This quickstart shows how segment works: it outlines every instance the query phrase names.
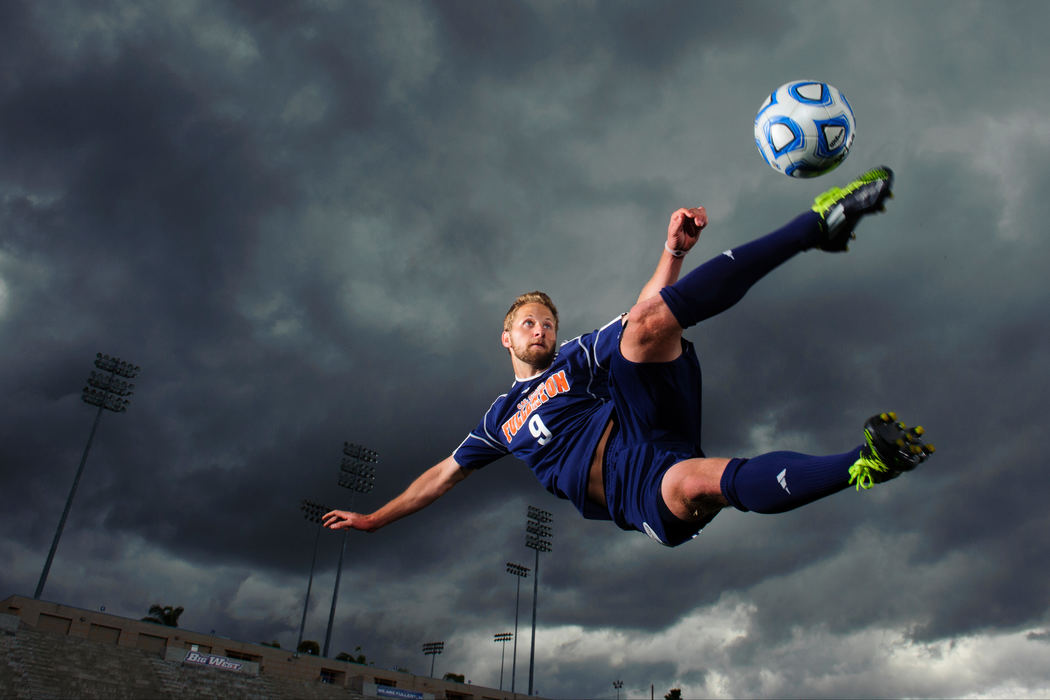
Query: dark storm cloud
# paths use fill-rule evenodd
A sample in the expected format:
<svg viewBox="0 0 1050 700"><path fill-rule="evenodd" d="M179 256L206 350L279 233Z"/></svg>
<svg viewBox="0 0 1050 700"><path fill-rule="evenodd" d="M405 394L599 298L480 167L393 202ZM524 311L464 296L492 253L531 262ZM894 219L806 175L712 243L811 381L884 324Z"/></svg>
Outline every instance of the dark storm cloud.
<svg viewBox="0 0 1050 700"><path fill-rule="evenodd" d="M420 672L419 640L448 637L448 667L495 686L491 634L511 624L515 589L504 562L534 563L521 533L527 503L555 512L555 549L541 561L541 692L557 697L610 696L613 674L638 695L680 684L696 695L994 694L1010 675L1036 695L1046 677L991 669L967 675L957 649L1028 660L1047 630L1046 521L1034 496L1047 488L1039 454L1050 337L1045 329L1045 162L1050 136L1036 119L1049 106L1036 90L1046 52L1035 35L1046 14L1040 4L883 3L876 9L818 3L603 3L595 7L538 3L239 3L181 5L5 3L0 12L0 290L1 388L9 399L0 431L6 589L26 594L34 585L92 417L76 396L97 350L143 365L128 413L103 417L45 596L138 617L154 602L185 605L187 626L250 639L295 638L315 531L296 510L300 498L347 506L349 494L334 484L344 439L366 443L382 454L376 489L353 505L374 509L454 448L511 378L497 330L510 296L546 287L562 308L562 339L595 328L629 306L651 270L670 210L700 199L714 218L691 265L778 225L835 180L883 158L898 170L897 195L886 214L863 223L848 256L804 254L763 281L731 312L691 331L705 369L704 440L709 455L749 455L777 448L828 454L854 447L864 417L888 408L926 424L940 451L922 471L869 493L847 492L784 516L722 513L695 542L670 551L604 523L584 522L512 459L491 464L421 515L349 540L335 645ZM859 114L856 153L836 174L814 183L791 182L765 169L750 143L750 120L763 92L792 77L818 74L841 83ZM307 636L322 634L342 535L322 533ZM922 678L905 662L929 652L946 660Z"/></svg>

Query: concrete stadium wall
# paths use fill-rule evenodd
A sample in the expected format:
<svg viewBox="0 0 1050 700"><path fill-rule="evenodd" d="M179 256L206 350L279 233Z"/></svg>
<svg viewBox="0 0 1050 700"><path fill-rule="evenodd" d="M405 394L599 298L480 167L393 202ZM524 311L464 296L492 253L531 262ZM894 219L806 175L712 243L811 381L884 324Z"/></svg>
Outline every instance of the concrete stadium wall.
<svg viewBox="0 0 1050 700"><path fill-rule="evenodd" d="M301 698L305 700L336 698L399 698L410 700L525 700L524 695L290 652L286 650L199 633L13 595L0 602L0 698L98 698L106 700L157 698Z"/></svg>

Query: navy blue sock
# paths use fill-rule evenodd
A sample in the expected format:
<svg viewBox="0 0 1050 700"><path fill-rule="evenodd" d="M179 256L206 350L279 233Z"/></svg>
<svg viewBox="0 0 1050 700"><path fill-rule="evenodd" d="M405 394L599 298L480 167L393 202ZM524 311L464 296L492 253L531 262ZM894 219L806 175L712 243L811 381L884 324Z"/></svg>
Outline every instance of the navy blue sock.
<svg viewBox="0 0 1050 700"><path fill-rule="evenodd" d="M849 467L857 460L861 447L842 454L827 456L813 456L790 452L774 452L747 459L732 459L722 475L721 490L726 499L738 510L769 514L786 512L842 490L849 485Z"/></svg>
<svg viewBox="0 0 1050 700"><path fill-rule="evenodd" d="M744 245L727 251L694 269L674 284L664 288L659 293L682 328L688 328L727 309L739 301L753 284L781 264L800 252L816 245L821 234L819 214L808 210L778 230Z"/></svg>

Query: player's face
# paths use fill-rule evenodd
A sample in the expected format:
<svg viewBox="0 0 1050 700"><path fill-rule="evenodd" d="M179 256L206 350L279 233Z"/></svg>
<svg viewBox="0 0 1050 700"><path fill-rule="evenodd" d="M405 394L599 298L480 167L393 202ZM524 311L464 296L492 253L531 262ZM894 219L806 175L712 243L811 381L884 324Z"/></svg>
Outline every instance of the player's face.
<svg viewBox="0 0 1050 700"><path fill-rule="evenodd" d="M556 349L556 323L550 311L545 305L538 303L530 303L522 306L517 310L509 331L503 332L503 345L508 348L516 358L536 369L544 369L550 365L554 357Z"/></svg>

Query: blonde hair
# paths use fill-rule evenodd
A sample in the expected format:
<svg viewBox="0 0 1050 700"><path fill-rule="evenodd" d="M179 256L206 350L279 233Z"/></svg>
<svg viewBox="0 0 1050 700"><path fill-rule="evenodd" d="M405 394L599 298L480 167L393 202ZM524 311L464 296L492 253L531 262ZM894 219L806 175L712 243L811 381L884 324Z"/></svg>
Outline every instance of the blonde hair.
<svg viewBox="0 0 1050 700"><path fill-rule="evenodd" d="M538 303L547 307L550 311L554 319L555 331L558 327L558 313L556 308L549 296L543 292L539 291L532 291L518 296L513 302L505 316L503 328L504 331L509 331L511 327L515 313L523 305L531 303Z"/></svg>

